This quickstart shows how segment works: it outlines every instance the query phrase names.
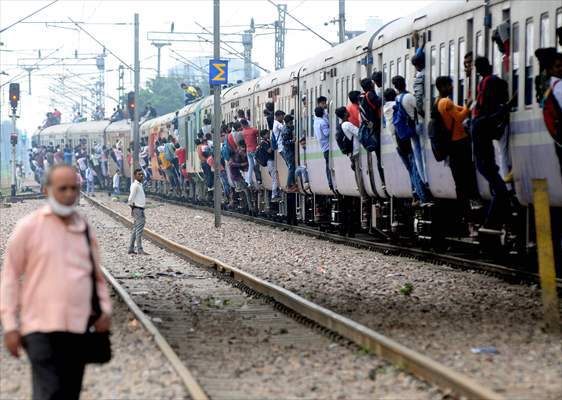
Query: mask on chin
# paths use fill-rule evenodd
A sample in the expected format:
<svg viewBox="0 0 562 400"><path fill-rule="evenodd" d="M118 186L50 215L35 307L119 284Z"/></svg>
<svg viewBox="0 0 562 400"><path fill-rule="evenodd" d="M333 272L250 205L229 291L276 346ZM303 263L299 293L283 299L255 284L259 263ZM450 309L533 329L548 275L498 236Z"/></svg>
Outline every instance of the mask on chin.
<svg viewBox="0 0 562 400"><path fill-rule="evenodd" d="M58 216L63 217L68 217L74 213L76 208L75 204L69 206L59 203L49 191L48 195L47 202L53 212L54 213Z"/></svg>

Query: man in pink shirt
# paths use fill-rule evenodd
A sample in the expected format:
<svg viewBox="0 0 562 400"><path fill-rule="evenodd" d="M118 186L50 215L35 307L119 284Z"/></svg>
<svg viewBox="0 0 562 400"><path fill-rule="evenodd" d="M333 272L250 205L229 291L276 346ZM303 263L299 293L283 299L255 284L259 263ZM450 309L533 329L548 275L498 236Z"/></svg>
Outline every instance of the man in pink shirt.
<svg viewBox="0 0 562 400"><path fill-rule="evenodd" d="M109 331L111 307L109 296L99 265L98 244L86 220L75 211L79 190L76 173L70 166L59 164L51 168L46 178L46 190L49 203L19 221L8 242L0 282L0 313L6 348L15 357L19 357L20 347L24 347L32 364L33 399L79 399L85 364L84 355L84 336L92 313L93 287L92 276L94 267L96 279L95 286L102 314L93 325L98 332ZM87 240L86 229L91 239ZM97 265L92 265L92 257Z"/></svg>
<svg viewBox="0 0 562 400"><path fill-rule="evenodd" d="M255 159L255 155L257 147L257 142L259 134L258 130L250 125L249 121L245 119L241 119L240 122L243 129L242 133L247 152L248 166L248 170L246 176L246 181L249 186L251 186L253 181L254 181L253 177L255 173L257 185L261 185L261 174L259 169L259 165L257 165Z"/></svg>

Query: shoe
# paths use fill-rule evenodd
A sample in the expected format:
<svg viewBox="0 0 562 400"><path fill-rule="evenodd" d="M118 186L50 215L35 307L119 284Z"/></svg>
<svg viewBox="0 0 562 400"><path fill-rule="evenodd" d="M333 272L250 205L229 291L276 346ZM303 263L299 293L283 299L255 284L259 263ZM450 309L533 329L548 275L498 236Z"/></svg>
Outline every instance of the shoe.
<svg viewBox="0 0 562 400"><path fill-rule="evenodd" d="M142 250L137 251L137 254L140 255L148 255L146 256L150 255L150 254L141 249Z"/></svg>
<svg viewBox="0 0 562 400"><path fill-rule="evenodd" d="M211 187L206 190L209 192L214 191L214 187Z"/></svg>
<svg viewBox="0 0 562 400"><path fill-rule="evenodd" d="M133 250L130 250L129 249L128 254L132 254L135 255L138 253Z"/></svg>
<svg viewBox="0 0 562 400"><path fill-rule="evenodd" d="M413 199L411 205L413 207L418 207L420 205L420 201L417 199Z"/></svg>
<svg viewBox="0 0 562 400"><path fill-rule="evenodd" d="M513 183L513 171L509 171L505 177L503 178L504 182L504 183L508 184Z"/></svg>
<svg viewBox="0 0 562 400"><path fill-rule="evenodd" d="M310 189L310 185L309 182L305 182L303 186L305 191L308 191Z"/></svg>
<svg viewBox="0 0 562 400"><path fill-rule="evenodd" d="M272 197L271 201L272 203L276 203L280 201L281 199L281 197L279 196L274 196L276 197Z"/></svg>
<svg viewBox="0 0 562 400"><path fill-rule="evenodd" d="M483 205L481 201L479 200L469 200L471 210L478 210L483 208Z"/></svg>

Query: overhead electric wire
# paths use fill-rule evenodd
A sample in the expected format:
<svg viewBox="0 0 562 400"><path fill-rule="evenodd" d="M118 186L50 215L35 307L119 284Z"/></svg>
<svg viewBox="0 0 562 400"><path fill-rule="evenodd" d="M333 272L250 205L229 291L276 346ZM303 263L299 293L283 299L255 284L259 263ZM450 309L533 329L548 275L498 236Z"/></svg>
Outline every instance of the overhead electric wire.
<svg viewBox="0 0 562 400"><path fill-rule="evenodd" d="M43 10L47 8L53 4L59 1L60 0L55 0L50 3L46 5L39 9L15 22L7 27L0 30L0 33L2 33L9 29L10 28L29 18Z"/></svg>
<svg viewBox="0 0 562 400"><path fill-rule="evenodd" d="M335 44L331 42L326 39L321 35L295 17L287 11L285 11L285 14L304 27L309 31L327 43L333 48ZM278 5L271 0L266 0L273 5L278 9Z"/></svg>
<svg viewBox="0 0 562 400"><path fill-rule="evenodd" d="M77 23L75 22L69 17L70 22L71 21L82 31L97 43L100 45L112 55L116 58L129 69L133 71L134 70L129 64L124 61L100 41L97 39L86 30Z"/></svg>
<svg viewBox="0 0 562 400"><path fill-rule="evenodd" d="M46 56L41 58L34 64L28 68L32 68L39 65L43 60L47 59L52 55L60 50L60 49L65 46L61 46L50 53ZM13 81L18 79L27 73L26 71L25 71L21 73L12 78L3 84L0 85L0 88L4 86ZM54 64L50 64L51 65L43 66L42 68L38 68L40 69L48 67L54 65ZM59 62L57 61L55 64L57 63Z"/></svg>

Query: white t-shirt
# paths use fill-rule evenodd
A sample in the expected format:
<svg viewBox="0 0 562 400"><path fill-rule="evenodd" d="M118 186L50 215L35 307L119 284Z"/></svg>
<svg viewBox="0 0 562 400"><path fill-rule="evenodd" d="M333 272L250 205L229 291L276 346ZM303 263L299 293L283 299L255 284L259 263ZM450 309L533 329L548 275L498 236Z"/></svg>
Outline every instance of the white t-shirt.
<svg viewBox="0 0 562 400"><path fill-rule="evenodd" d="M120 175L116 174L113 177L113 188L119 188L120 184Z"/></svg>
<svg viewBox="0 0 562 400"><path fill-rule="evenodd" d="M384 103L383 109L383 113L385 121L385 129L392 138L394 142L396 142L395 133L395 127L393 123L393 117L394 111L393 106L394 108L395 102L393 101L389 101Z"/></svg>
<svg viewBox="0 0 562 400"><path fill-rule="evenodd" d="M348 121L346 121L341 124L342 131L348 139L353 141L353 151L352 155L355 156L355 155L359 154L360 147L360 143L358 138L359 128L354 125Z"/></svg>
<svg viewBox="0 0 562 400"><path fill-rule="evenodd" d="M278 147L277 151L281 153L282 152L284 148L283 147L281 135L283 127L282 123L276 120L274 120L272 133L275 137L277 142L277 147Z"/></svg>
<svg viewBox="0 0 562 400"><path fill-rule="evenodd" d="M409 116L413 119L415 118L416 102L415 97L410 93L401 93L397 96L396 101L401 101L402 105Z"/></svg>

